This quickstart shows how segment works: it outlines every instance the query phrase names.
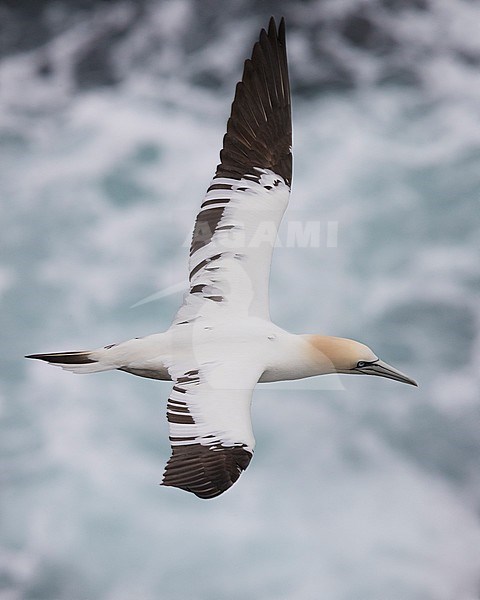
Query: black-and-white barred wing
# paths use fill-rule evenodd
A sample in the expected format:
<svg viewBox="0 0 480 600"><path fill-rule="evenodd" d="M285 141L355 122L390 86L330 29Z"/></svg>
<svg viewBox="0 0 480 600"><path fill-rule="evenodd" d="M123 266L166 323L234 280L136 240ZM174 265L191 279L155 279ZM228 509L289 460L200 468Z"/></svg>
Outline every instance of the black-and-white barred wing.
<svg viewBox="0 0 480 600"><path fill-rule="evenodd" d="M231 487L247 467L253 454L255 442L251 425L250 408L253 389L260 375L257 367L238 369L234 363L228 364L196 366L189 369L175 367L175 382L167 404L167 415L172 453L166 467L162 484L183 489L205 499L216 497Z"/></svg>
<svg viewBox="0 0 480 600"><path fill-rule="evenodd" d="M283 18L278 31L272 17L267 32L262 30L259 41L254 45L252 57L245 62L242 80L238 83L220 157L221 161L197 216L190 251L190 292L185 301L186 307L180 311L175 322L180 323L205 312L232 309L249 315L268 317L268 283L272 252L275 244L277 230L288 202L292 175L292 154L291 105L285 39L285 28Z"/></svg>

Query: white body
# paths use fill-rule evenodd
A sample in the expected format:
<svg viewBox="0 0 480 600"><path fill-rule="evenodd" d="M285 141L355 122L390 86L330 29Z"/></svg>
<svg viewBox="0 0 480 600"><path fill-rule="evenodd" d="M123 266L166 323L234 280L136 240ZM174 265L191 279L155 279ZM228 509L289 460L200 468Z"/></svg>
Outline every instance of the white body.
<svg viewBox="0 0 480 600"><path fill-rule="evenodd" d="M91 358L99 362L85 365L65 365L64 369L79 373L85 373L116 369L144 372L143 376L159 379L170 380L169 366L193 360L198 364L224 363L226 357L235 362L239 373L254 361L260 373L258 382L270 382L297 379L336 372L330 360L306 340L305 336L290 333L270 322L260 318L252 317L238 320L232 323L224 321L205 320L202 324L188 324L180 326L173 326L167 331L124 342L109 348L101 348L90 352ZM238 380L229 387L238 387Z"/></svg>

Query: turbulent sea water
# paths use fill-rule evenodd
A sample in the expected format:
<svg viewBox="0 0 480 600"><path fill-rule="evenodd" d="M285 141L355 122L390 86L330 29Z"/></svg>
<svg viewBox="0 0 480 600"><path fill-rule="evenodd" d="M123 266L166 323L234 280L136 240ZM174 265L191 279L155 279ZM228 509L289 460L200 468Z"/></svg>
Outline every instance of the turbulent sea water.
<svg viewBox="0 0 480 600"><path fill-rule="evenodd" d="M174 599L478 600L480 596L480 382L480 232L480 6L467 0L269 2L176 0L142 2L24 2L0 4L0 178L1 210L0 262L1 338L0 431L1 465L0 600L167 600ZM24 354L95 347L167 328L182 297L181 283L186 277L187 244L198 205L214 171L236 80L253 42L271 14L286 16L294 101L295 179L289 212L281 231L271 277L272 319L295 332L321 332L363 340L384 359L420 381L418 389L377 378L347 377L258 387L254 397L255 458L236 486L216 500L205 502L187 494L158 486L169 451L165 407L170 385L112 372L80 377L22 359ZM304 247L287 243L290 223L318 223L319 237ZM178 291L135 307L144 297L173 286Z"/></svg>

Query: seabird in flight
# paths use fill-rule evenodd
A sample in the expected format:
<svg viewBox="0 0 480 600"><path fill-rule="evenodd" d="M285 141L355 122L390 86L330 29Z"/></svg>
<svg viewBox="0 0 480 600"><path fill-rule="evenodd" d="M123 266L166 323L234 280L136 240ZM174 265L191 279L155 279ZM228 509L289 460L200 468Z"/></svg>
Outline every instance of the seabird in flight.
<svg viewBox="0 0 480 600"><path fill-rule="evenodd" d="M271 258L275 240L257 233L266 225L277 230L289 200L292 175L292 153L291 103L286 51L284 18L278 28L272 17L267 32L262 30L250 58L245 61L242 79L237 85L218 166L196 218L190 250L189 267L190 288L168 331L89 351L31 355L27 357L43 360L75 373L91 373L115 369L148 378L172 381L173 386L166 406L172 452L165 469L162 485L181 488L203 498L214 498L230 488L250 462L255 446L250 411L253 389L257 383L297 379L332 373L374 375L414 385L415 381L384 362L367 346L354 340L320 335L299 335L290 333L270 322L268 293Z"/></svg>

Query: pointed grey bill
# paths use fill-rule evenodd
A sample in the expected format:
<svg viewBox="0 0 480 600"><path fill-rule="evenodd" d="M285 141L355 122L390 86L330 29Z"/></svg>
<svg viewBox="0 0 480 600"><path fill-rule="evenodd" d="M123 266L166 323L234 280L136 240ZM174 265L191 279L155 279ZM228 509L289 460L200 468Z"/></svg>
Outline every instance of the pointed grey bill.
<svg viewBox="0 0 480 600"><path fill-rule="evenodd" d="M419 387L418 386L417 382L392 366L380 360L361 369L354 369L355 372L369 375L373 375L391 379L397 381Z"/></svg>

